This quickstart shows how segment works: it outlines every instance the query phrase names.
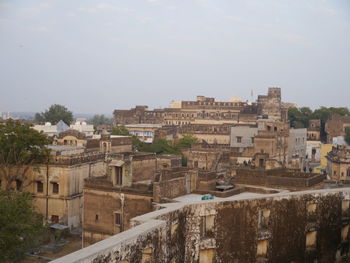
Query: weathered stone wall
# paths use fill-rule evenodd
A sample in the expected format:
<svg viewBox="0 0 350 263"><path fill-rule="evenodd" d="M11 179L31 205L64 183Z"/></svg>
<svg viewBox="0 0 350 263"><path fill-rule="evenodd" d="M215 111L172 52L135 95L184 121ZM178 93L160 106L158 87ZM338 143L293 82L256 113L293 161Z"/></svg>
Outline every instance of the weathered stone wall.
<svg viewBox="0 0 350 263"><path fill-rule="evenodd" d="M269 88L268 91L268 95L259 95L258 98L258 113L261 115L268 115L269 118L277 120L281 120L282 119L281 108L281 89L279 88Z"/></svg>
<svg viewBox="0 0 350 263"><path fill-rule="evenodd" d="M133 156L132 161L132 181L135 182L140 181L149 180L153 179L157 167L156 163L156 159L155 155L149 155L145 156Z"/></svg>
<svg viewBox="0 0 350 263"><path fill-rule="evenodd" d="M205 149L203 150L190 150L188 153L188 157L187 166L190 168L197 168L206 170L210 170L212 168L220 153L220 151L216 150Z"/></svg>
<svg viewBox="0 0 350 263"><path fill-rule="evenodd" d="M180 167L182 166L182 160L180 155L162 154L164 155L158 155L156 156L157 162L157 170L160 170L165 168Z"/></svg>
<svg viewBox="0 0 350 263"><path fill-rule="evenodd" d="M256 198L239 199L228 201L204 201L200 203L188 204L169 204L166 208L141 216L134 218L134 228L107 239L99 243L56 260L52 263L87 262L101 263L124 262L134 263L143 262L159 263L164 262L222 263L233 262L247 263L254 262L316 262L339 262L341 258L349 248L349 216L350 192L349 188L340 189L298 192L283 194L268 195Z"/></svg>
<svg viewBox="0 0 350 263"><path fill-rule="evenodd" d="M154 199L155 202L161 202L162 199L167 198L171 199L179 196L187 194L186 185L186 177L178 177L180 178L176 178L166 181L157 182L153 183L153 187Z"/></svg>
<svg viewBox="0 0 350 263"><path fill-rule="evenodd" d="M269 187L282 187L290 189L305 189L321 182L325 179L323 175L317 174L306 174L302 172L298 171L292 171L285 169L274 169L270 170L260 169L237 169L235 177L235 183L244 184L257 185Z"/></svg>
<svg viewBox="0 0 350 263"><path fill-rule="evenodd" d="M88 246L120 232L130 228L130 219L136 216L144 214L152 211L152 195L144 195L123 192L123 194L116 189L112 189L110 186L99 185L97 179L89 183L94 185L94 189L90 188L88 183L84 191L84 210L83 233L83 243L84 247ZM116 224L115 212L121 215L121 224ZM120 198L122 194L124 198Z"/></svg>

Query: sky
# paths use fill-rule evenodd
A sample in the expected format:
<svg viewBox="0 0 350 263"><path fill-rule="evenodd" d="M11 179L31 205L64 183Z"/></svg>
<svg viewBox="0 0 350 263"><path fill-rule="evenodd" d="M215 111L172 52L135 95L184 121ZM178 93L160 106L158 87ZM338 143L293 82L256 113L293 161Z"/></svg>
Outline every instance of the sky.
<svg viewBox="0 0 350 263"><path fill-rule="evenodd" d="M23 111L42 112L54 103L61 104L76 113L112 113L114 109L128 109L137 105L147 105L151 108L168 107L171 101L194 100L197 94L228 101L230 96L240 97L244 100L255 100L259 94L266 94L268 87L282 87L282 100L313 108L324 106L350 106L350 0L158 0L104 0L100 1L86 0L8 1L0 0L0 111Z"/></svg>

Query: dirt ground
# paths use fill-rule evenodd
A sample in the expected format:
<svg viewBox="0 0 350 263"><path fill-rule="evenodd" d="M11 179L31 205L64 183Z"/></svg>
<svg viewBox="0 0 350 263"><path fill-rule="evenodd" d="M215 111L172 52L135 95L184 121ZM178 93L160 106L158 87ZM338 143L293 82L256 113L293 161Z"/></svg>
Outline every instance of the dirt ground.
<svg viewBox="0 0 350 263"><path fill-rule="evenodd" d="M81 246L82 244L81 237L79 236L74 235L67 238L65 240L69 241L61 250L56 253L48 252L42 252L38 255L43 257L46 259L41 259L36 257L28 256L26 256L22 261L21 259L20 263L42 263L47 262L71 253L78 250L82 248Z"/></svg>

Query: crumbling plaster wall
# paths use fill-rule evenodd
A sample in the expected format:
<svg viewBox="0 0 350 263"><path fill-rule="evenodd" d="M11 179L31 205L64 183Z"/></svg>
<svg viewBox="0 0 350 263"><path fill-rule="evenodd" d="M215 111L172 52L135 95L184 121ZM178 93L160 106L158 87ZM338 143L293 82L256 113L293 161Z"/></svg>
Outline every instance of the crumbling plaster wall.
<svg viewBox="0 0 350 263"><path fill-rule="evenodd" d="M54 261L52 263L73 262L92 262L96 263L123 262L192 262L196 263L209 262L223 263L230 262L313 262L337 262L340 258L341 250L346 251L349 245L349 220L350 189L345 189L297 192L285 194L268 195L264 197L232 200L219 202L209 201L186 205L177 203L169 205L163 209L135 218L136 226L128 231L119 234L85 249ZM143 261L143 253L153 251L150 256L148 261Z"/></svg>

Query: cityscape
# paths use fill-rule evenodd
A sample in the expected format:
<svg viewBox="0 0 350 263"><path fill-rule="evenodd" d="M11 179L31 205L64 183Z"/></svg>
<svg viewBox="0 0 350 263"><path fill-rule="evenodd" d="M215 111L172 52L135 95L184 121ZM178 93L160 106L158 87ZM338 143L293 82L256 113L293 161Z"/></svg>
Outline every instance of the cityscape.
<svg viewBox="0 0 350 263"><path fill-rule="evenodd" d="M1 87L0 108L0 263L181 263L350 262L350 106L349 102L350 34L350 5L345 1L267 1L263 4L258 0L236 1L193 0L186 2L165 0L119 1L27 1L0 1L0 48Z"/></svg>

